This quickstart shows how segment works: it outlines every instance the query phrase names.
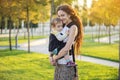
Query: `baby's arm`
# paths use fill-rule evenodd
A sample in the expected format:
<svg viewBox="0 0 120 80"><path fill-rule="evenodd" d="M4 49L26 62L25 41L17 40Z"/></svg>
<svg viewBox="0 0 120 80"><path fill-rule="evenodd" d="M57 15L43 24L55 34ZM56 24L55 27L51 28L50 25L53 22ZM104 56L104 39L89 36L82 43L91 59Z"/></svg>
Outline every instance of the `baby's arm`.
<svg viewBox="0 0 120 80"><path fill-rule="evenodd" d="M68 35L68 34L60 32L60 33L57 34L56 37L59 41L61 41L65 39Z"/></svg>

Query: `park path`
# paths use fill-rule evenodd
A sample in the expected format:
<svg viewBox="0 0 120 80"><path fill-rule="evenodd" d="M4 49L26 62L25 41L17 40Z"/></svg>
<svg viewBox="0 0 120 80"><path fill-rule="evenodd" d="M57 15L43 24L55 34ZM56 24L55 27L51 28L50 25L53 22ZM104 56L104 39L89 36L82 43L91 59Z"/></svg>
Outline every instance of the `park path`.
<svg viewBox="0 0 120 80"><path fill-rule="evenodd" d="M44 38L46 39L42 39L36 40L31 42L31 50L32 52L36 52L40 53L49 54L48 49L48 38ZM100 59L91 57L83 56L78 56L77 59L83 61L91 62L94 63L108 66L118 68L119 67L119 63L107 60ZM27 52L27 44L21 44L19 48L17 49L22 50L26 50Z"/></svg>
<svg viewBox="0 0 120 80"><path fill-rule="evenodd" d="M115 41L119 41L119 34L115 35L112 35L111 38L111 43L115 43ZM100 41L100 42L105 43L109 43L109 36L105 37L103 37L99 39ZM96 42L98 42L98 39L97 38L93 40Z"/></svg>

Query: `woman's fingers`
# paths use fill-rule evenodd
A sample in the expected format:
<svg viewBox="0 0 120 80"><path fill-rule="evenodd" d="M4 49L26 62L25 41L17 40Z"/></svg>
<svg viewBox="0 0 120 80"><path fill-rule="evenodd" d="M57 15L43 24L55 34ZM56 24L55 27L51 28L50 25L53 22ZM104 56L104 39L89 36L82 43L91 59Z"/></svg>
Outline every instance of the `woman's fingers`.
<svg viewBox="0 0 120 80"><path fill-rule="evenodd" d="M52 61L53 61L53 57L49 57L49 60Z"/></svg>
<svg viewBox="0 0 120 80"><path fill-rule="evenodd" d="M52 62L51 60L51 65L55 66L56 64L57 63L53 60Z"/></svg>
<svg viewBox="0 0 120 80"><path fill-rule="evenodd" d="M51 65L55 64L55 62L53 58L54 57L49 57L50 63Z"/></svg>

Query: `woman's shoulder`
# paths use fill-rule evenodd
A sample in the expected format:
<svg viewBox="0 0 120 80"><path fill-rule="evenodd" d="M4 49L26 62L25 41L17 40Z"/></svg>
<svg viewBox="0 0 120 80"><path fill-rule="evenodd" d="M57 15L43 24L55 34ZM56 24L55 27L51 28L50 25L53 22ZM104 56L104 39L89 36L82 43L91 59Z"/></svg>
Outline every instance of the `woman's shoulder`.
<svg viewBox="0 0 120 80"><path fill-rule="evenodd" d="M70 28L73 26L76 26L77 27L75 23L73 22L69 22L71 23L67 24L67 27Z"/></svg>
<svg viewBox="0 0 120 80"><path fill-rule="evenodd" d="M70 31L74 32L75 30L75 33L78 29L76 25L72 25L69 30Z"/></svg>
<svg viewBox="0 0 120 80"><path fill-rule="evenodd" d="M70 30L69 28L69 33L73 35L72 36L74 35L77 36L78 32L78 28L76 24L73 22L69 24L70 28L69 26Z"/></svg>

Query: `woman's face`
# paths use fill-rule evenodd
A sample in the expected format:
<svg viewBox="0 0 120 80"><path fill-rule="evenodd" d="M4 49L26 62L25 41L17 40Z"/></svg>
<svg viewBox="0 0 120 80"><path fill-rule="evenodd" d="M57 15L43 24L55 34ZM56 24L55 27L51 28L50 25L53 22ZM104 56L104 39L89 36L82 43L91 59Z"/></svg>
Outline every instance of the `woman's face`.
<svg viewBox="0 0 120 80"><path fill-rule="evenodd" d="M62 21L62 22L66 24L69 20L70 19L70 15L63 11L64 10L59 10L58 12L58 16Z"/></svg>

